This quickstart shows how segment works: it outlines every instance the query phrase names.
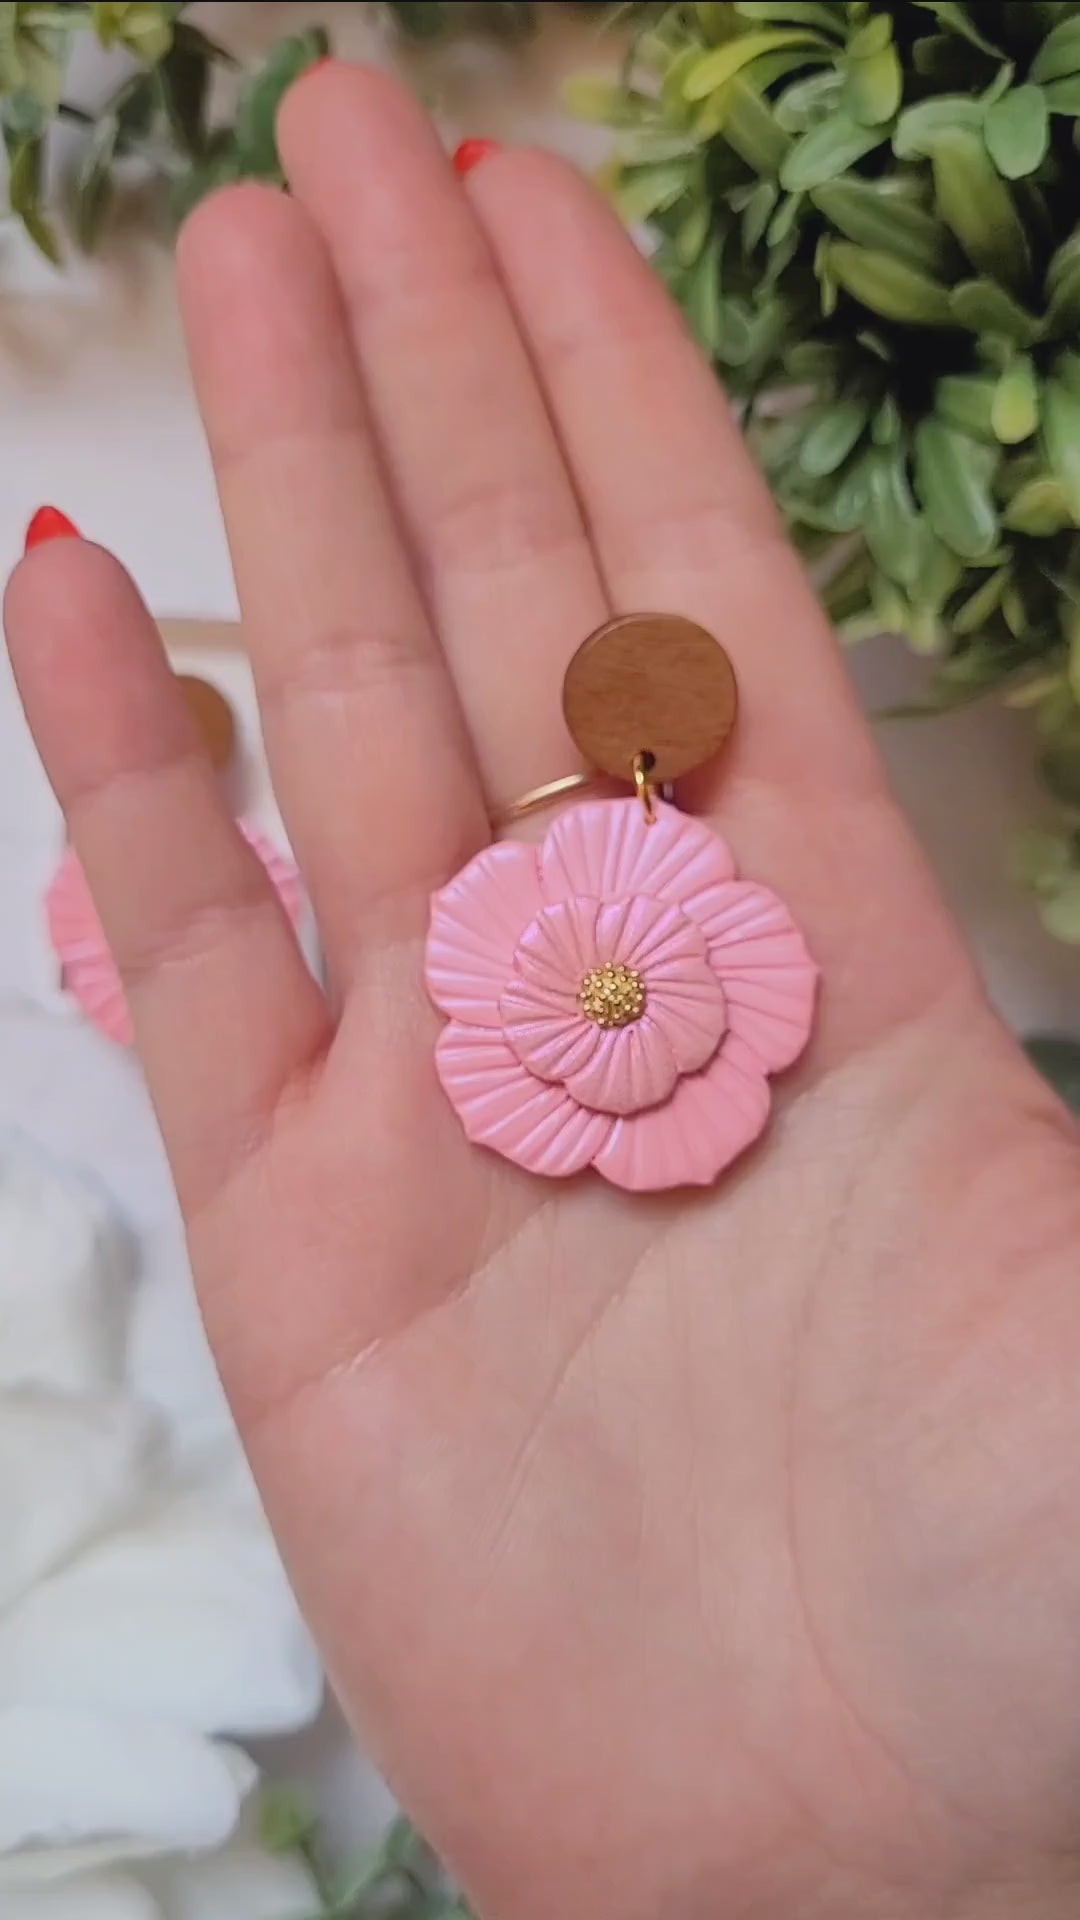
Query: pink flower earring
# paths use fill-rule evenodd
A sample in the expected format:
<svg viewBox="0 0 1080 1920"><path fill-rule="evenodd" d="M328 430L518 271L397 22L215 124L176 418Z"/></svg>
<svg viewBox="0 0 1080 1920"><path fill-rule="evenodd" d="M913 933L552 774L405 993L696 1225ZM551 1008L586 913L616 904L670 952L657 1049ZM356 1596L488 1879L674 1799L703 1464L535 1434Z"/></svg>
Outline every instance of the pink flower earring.
<svg viewBox="0 0 1080 1920"><path fill-rule="evenodd" d="M731 852L711 828L657 799L657 791L714 756L733 729L737 703L734 673L725 651L704 629L676 616L630 615L609 622L582 645L568 667L562 700L569 732L593 771L566 776L522 797L506 816L514 820L602 775L634 781L635 798L587 801L557 817L540 847L505 840L480 852L434 899L425 966L429 993L448 1020L435 1050L438 1075L469 1139L536 1173L560 1178L592 1166L614 1185L639 1192L710 1183L764 1130L770 1107L768 1076L790 1066L804 1050L812 1025L818 971L787 908L769 888L737 879Z"/></svg>

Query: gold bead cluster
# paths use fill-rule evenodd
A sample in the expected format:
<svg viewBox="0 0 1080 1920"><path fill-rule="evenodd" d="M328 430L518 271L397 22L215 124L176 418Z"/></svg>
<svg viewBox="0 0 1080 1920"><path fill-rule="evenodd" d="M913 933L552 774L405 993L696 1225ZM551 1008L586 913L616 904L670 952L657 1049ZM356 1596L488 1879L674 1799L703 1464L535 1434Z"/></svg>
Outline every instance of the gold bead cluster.
<svg viewBox="0 0 1080 1920"><path fill-rule="evenodd" d="M583 979L577 996L584 1015L603 1029L621 1028L638 1020L644 1011L646 999L645 984L640 974L633 968L610 962L590 970Z"/></svg>

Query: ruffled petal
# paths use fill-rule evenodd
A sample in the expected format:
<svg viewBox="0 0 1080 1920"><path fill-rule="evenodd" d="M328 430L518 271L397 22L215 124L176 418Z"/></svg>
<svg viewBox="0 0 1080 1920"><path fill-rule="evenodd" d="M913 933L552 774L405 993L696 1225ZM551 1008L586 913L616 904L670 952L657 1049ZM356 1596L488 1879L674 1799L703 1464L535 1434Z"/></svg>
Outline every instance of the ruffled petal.
<svg viewBox="0 0 1080 1920"><path fill-rule="evenodd" d="M789 911L772 891L755 883L735 882L726 887L719 902L703 923L711 963L721 981L727 1002L729 1029L743 1039L767 1072L776 1072L792 1064L803 1051L812 1029L818 970Z"/></svg>
<svg viewBox="0 0 1080 1920"><path fill-rule="evenodd" d="M37 1384L69 1393L110 1391L120 1385L124 1371L130 1284L134 1264L132 1246L102 1187L71 1166L55 1161L20 1136L0 1135L0 1390Z"/></svg>
<svg viewBox="0 0 1080 1920"><path fill-rule="evenodd" d="M104 1535L32 1589L0 1618L0 1712L9 1707L66 1708L123 1719L146 1715L196 1728L251 1737L295 1729L315 1719L323 1695L320 1667L290 1591L272 1539L252 1494L231 1470L232 1447L206 1458L204 1482L164 1491L156 1503L137 1509L124 1529Z"/></svg>
<svg viewBox="0 0 1080 1920"><path fill-rule="evenodd" d="M537 984L552 996L560 997L567 1006L576 1005L579 988L585 973L612 956L597 947L597 926L602 904L596 896L583 896L565 900L541 910L522 932L514 957L514 975Z"/></svg>
<svg viewBox="0 0 1080 1920"><path fill-rule="evenodd" d="M705 823L661 803L650 826L638 800L592 801L565 811L552 825L540 851L540 883L545 901L553 902L580 895L596 895L609 900L637 894L670 901L697 920L711 905L715 890L735 874L734 862L726 845Z"/></svg>
<svg viewBox="0 0 1080 1920"><path fill-rule="evenodd" d="M166 1920L301 1920L324 1910L310 1870L296 1855L271 1855L253 1839L235 1839L217 1851L190 1858L167 1859L142 1872L159 1896Z"/></svg>
<svg viewBox="0 0 1080 1920"><path fill-rule="evenodd" d="M670 1099L663 1106L617 1120L594 1162L597 1171L618 1187L632 1191L655 1191L687 1185L707 1185L758 1137L766 1123L770 1104L768 1085L755 1055L732 1035L703 1072L680 1079Z"/></svg>
<svg viewBox="0 0 1080 1920"><path fill-rule="evenodd" d="M73 847L67 846L45 894L45 912L50 941L61 964L62 981L88 1019L112 1041L130 1047L135 1035L123 985L106 939L86 877ZM294 928L300 925L304 900L302 884L295 864L254 823L240 822L240 830L265 868Z"/></svg>
<svg viewBox="0 0 1080 1920"><path fill-rule="evenodd" d="M561 1083L588 1064L597 1048L602 1030L584 1016L576 997L553 989L538 980L517 978L510 983L499 1004L504 1035L523 1066L542 1080Z"/></svg>
<svg viewBox="0 0 1080 1920"><path fill-rule="evenodd" d="M498 1001L512 974L514 954L523 932L542 905L535 850L523 843L507 841L483 850L434 897L426 955L426 980L430 997L444 1013L469 1025L492 1028L498 1025Z"/></svg>
<svg viewBox="0 0 1080 1920"><path fill-rule="evenodd" d="M5 1920L164 1920L162 1909L149 1890L127 1873L83 1873L79 1872L54 1881L15 1886L5 1889L1 1911Z"/></svg>
<svg viewBox="0 0 1080 1920"><path fill-rule="evenodd" d="M685 960L662 971L652 969L647 976L647 1013L667 1040L680 1075L698 1072L713 1057L729 1025L724 991L716 974L705 961Z"/></svg>
<svg viewBox="0 0 1080 1920"><path fill-rule="evenodd" d="M208 1741L177 1722L131 1713L90 1714L61 1707L37 1705L0 1711L0 1883L50 1878L94 1864L218 1846L229 1839L256 1774L253 1761L229 1744Z"/></svg>
<svg viewBox="0 0 1080 1920"><path fill-rule="evenodd" d="M597 958L592 964L611 962L633 967L651 980L688 961L706 962L707 950L702 930L674 904L644 895L635 895L622 900L596 903L594 944Z"/></svg>
<svg viewBox="0 0 1080 1920"><path fill-rule="evenodd" d="M522 1066L502 1033L481 1030L454 1022L442 1031L435 1051L439 1078L471 1141L489 1147L532 1172L558 1177L576 1173L593 1160L612 1126L611 1119L580 1107L565 1090L536 1079Z"/></svg>
<svg viewBox="0 0 1080 1920"><path fill-rule="evenodd" d="M97 1534L116 1524L144 1490L154 1457L157 1428L148 1410L123 1395L76 1395L39 1387L23 1387L0 1395L0 1613Z"/></svg>
<svg viewBox="0 0 1080 1920"><path fill-rule="evenodd" d="M631 1114L669 1099L679 1073L673 1051L658 1023L647 1015L622 1028L605 1030L589 1022L598 1038L587 1063L565 1078L566 1091L586 1107L605 1113L618 1115Z"/></svg>

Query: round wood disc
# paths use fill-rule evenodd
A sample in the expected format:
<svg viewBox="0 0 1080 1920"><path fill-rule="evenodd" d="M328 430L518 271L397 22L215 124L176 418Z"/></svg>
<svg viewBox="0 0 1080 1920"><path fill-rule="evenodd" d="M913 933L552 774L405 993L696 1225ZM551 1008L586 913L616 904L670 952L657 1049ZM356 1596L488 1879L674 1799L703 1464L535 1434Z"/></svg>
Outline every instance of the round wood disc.
<svg viewBox="0 0 1080 1920"><path fill-rule="evenodd" d="M178 675L178 682L216 770L223 773L232 763L236 742L236 726L232 708L225 697L216 686L197 675Z"/></svg>
<svg viewBox="0 0 1080 1920"><path fill-rule="evenodd" d="M563 708L567 727L578 749L593 768L619 779L631 780L636 755L651 754L650 779L656 786L671 781L714 758L730 734L737 710L737 688L732 664L720 643L702 627L678 615L632 614L614 618L591 635L571 658L563 685Z"/></svg>

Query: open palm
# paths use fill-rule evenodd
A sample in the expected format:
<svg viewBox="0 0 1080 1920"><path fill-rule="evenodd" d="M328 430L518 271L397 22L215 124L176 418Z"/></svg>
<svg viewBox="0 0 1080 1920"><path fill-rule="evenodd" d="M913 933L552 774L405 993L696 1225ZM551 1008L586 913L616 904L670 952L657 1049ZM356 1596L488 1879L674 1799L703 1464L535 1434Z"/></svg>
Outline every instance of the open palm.
<svg viewBox="0 0 1080 1920"><path fill-rule="evenodd" d="M332 985L324 999L196 747L147 617L115 562L75 541L36 552L8 590L8 635L27 710L121 966L185 1214L207 1326L272 1517L346 1703L399 1790L493 1920L1073 1913L1080 1879L1080 1285L1080 1156L1072 1126L995 1021L888 791L828 634L711 379L648 271L589 188L552 159L504 154L457 184L420 112L383 77L328 64L300 82L285 105L281 138L296 198L235 187L197 213L182 240L181 279L195 377L217 469L277 791L318 915ZM558 708L566 659L612 608L688 613L721 636L740 674L743 721L720 780L686 798L721 822L743 869L787 898L823 969L822 1018L805 1062L779 1086L771 1132L714 1192L633 1199L589 1174L562 1186L533 1179L465 1143L432 1069L437 1022L420 983L429 894L484 842L499 803L574 766Z"/></svg>

